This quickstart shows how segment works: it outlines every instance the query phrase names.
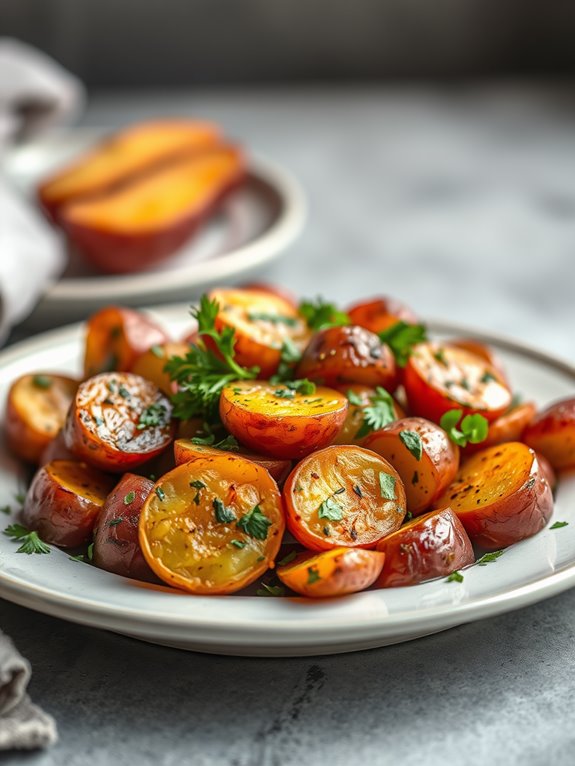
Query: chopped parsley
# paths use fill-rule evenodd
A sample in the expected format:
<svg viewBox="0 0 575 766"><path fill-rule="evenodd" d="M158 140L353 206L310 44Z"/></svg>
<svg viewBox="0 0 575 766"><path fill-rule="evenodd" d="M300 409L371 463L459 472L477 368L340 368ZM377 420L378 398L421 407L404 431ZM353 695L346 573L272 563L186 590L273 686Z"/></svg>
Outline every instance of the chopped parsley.
<svg viewBox="0 0 575 766"><path fill-rule="evenodd" d="M379 481L381 497L387 500L394 500L396 497L395 487L396 485L396 478L384 472L379 471Z"/></svg>
<svg viewBox="0 0 575 766"><path fill-rule="evenodd" d="M225 506L221 499L216 497L214 498L212 503L216 520L220 523L229 523L237 519L237 517L234 511L230 508Z"/></svg>
<svg viewBox="0 0 575 766"><path fill-rule="evenodd" d="M446 582L456 582L460 583L464 581L464 576L457 570L453 572L446 578Z"/></svg>
<svg viewBox="0 0 575 766"><path fill-rule="evenodd" d="M233 539L230 541L231 545L232 545L239 549L243 549L248 544L244 541L242 541L237 539Z"/></svg>
<svg viewBox="0 0 575 766"><path fill-rule="evenodd" d="M299 305L299 313L305 320L310 330L315 331L323 330L331 327L348 325L352 322L346 313L341 311L332 303L324 302L322 298L318 296L315 301L309 300L302 301Z"/></svg>
<svg viewBox="0 0 575 766"><path fill-rule="evenodd" d="M496 561L499 557L503 555L504 550L500 550L484 554L476 563L479 566L484 566L488 564Z"/></svg>
<svg viewBox="0 0 575 766"><path fill-rule="evenodd" d="M170 418L170 414L168 408L160 402L155 402L144 409L140 416L137 427L140 430L149 427L162 427L168 424Z"/></svg>
<svg viewBox="0 0 575 766"><path fill-rule="evenodd" d="M37 532L28 529L22 525L16 523L9 526L4 530L4 534L12 539L21 543L20 547L16 551L17 553L34 554L47 554L51 552L51 548L38 536Z"/></svg>
<svg viewBox="0 0 575 766"><path fill-rule="evenodd" d="M363 421L357 433L355 438L361 438L374 431L379 430L395 420L395 410L394 401L390 394L382 387L377 387L374 395L370 397L370 405L363 408Z"/></svg>
<svg viewBox="0 0 575 766"><path fill-rule="evenodd" d="M201 504L200 503L200 496L201 490L206 488L206 485L200 480L194 480L190 482L190 487L196 489L197 491L192 501L197 505Z"/></svg>
<svg viewBox="0 0 575 766"><path fill-rule="evenodd" d="M411 324L401 320L378 334L381 341L389 346L396 360L397 364L401 367L405 367L415 345L427 340L426 329L424 325L418 324Z"/></svg>
<svg viewBox="0 0 575 766"><path fill-rule="evenodd" d="M400 440L417 461L420 461L423 453L423 446L421 437L417 432L408 430L403 430L399 432Z"/></svg>
<svg viewBox="0 0 575 766"><path fill-rule="evenodd" d="M318 569L317 565L315 565L307 568L308 575L307 584L310 585L320 580L321 578Z"/></svg>
<svg viewBox="0 0 575 766"><path fill-rule="evenodd" d="M568 525L568 522L562 521L556 521L548 528L552 530L562 528Z"/></svg>
<svg viewBox="0 0 575 766"><path fill-rule="evenodd" d="M469 443L475 444L483 442L487 438L489 427L487 419L483 416L479 414L471 414L467 415L459 422L463 413L461 409L452 409L443 414L440 420L440 425L447 433L450 439L460 447L464 447ZM458 424L461 426L457 429Z"/></svg>
<svg viewBox="0 0 575 766"><path fill-rule="evenodd" d="M4 505L6 506L0 506L0 513L7 514L5 515L10 515L12 511L11 507L8 505Z"/></svg>
<svg viewBox="0 0 575 766"><path fill-rule="evenodd" d="M284 596L286 592L284 586L280 585L269 585L262 582L260 588L256 592L256 596L273 597L279 597Z"/></svg>
<svg viewBox="0 0 575 766"><path fill-rule="evenodd" d="M123 501L124 505L128 505L134 501L136 496L134 491L132 491L127 494L124 497Z"/></svg>
<svg viewBox="0 0 575 766"><path fill-rule="evenodd" d="M195 436L190 440L194 444L202 446L209 446L218 449L229 451L239 451L239 445L235 437L228 435L218 441L212 432L204 437L200 436Z"/></svg>
<svg viewBox="0 0 575 766"><path fill-rule="evenodd" d="M274 385L288 380L293 377L295 365L301 360L301 353L293 341L289 338L285 338L282 343L280 361L277 373L270 378L270 382Z"/></svg>
<svg viewBox="0 0 575 766"><path fill-rule="evenodd" d="M114 518L108 522L108 527L113 527L118 525L124 521L124 517L120 516L121 517Z"/></svg>
<svg viewBox="0 0 575 766"><path fill-rule="evenodd" d="M166 496L165 492L164 491L161 487L155 487L155 492L160 501L164 501Z"/></svg>
<svg viewBox="0 0 575 766"><path fill-rule="evenodd" d="M273 522L263 513L258 504L246 514L241 517L237 522L236 526L251 537L261 540L267 539L269 528Z"/></svg>
<svg viewBox="0 0 575 766"><path fill-rule="evenodd" d="M50 388L53 384L53 379L49 376L41 374L35 374L32 379L33 385L38 388L46 390Z"/></svg>
<svg viewBox="0 0 575 766"><path fill-rule="evenodd" d="M327 519L331 521L340 521L343 517L343 509L335 500L331 495L319 505L318 512L318 518L323 519Z"/></svg>
<svg viewBox="0 0 575 766"><path fill-rule="evenodd" d="M296 551L292 551L289 553L278 562L277 561L277 566L281 567L285 566L293 561L297 556L297 555Z"/></svg>
<svg viewBox="0 0 575 766"><path fill-rule="evenodd" d="M444 366L448 366L448 362L445 355L445 351L443 347L439 347L433 354L433 358L437 361Z"/></svg>

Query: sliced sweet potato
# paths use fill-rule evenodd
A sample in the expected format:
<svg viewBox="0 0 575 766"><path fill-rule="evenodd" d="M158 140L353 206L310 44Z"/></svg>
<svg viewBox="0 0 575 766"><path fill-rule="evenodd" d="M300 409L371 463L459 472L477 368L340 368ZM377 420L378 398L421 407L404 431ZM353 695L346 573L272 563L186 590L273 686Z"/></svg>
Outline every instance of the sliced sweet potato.
<svg viewBox="0 0 575 766"><path fill-rule="evenodd" d="M539 465L535 452L523 443L509 442L479 451L463 463L454 481L434 504L436 508L450 507L459 517L473 543L488 550L504 547L535 534L545 526L553 511L553 499L551 489Z"/></svg>
<svg viewBox="0 0 575 766"><path fill-rule="evenodd" d="M170 445L173 438L175 427L171 420L172 405L168 398L152 383L133 373L101 373L85 381L80 385L67 417L64 432L65 445L78 457L97 468L115 473L130 470L163 452Z"/></svg>
<svg viewBox="0 0 575 766"><path fill-rule="evenodd" d="M43 452L58 433L64 424L67 412L78 387L78 381L70 377L51 373L36 373L23 375L13 382L8 393L6 408L5 435L8 448L18 457L32 463L39 463Z"/></svg>
<svg viewBox="0 0 575 766"><path fill-rule="evenodd" d="M276 484L267 471L259 465L240 456L222 453L213 457L203 458L178 466L159 480L143 506L140 518L139 539L143 553L152 570L168 584L196 594L224 594L236 591L254 581L272 565L280 547L285 525L280 494Z"/></svg>
<svg viewBox="0 0 575 766"><path fill-rule="evenodd" d="M438 577L446 576L474 562L474 553L471 542L460 520L450 508L435 510L411 520L394 533L387 536L378 543L377 549L385 554L383 569L376 583L380 587L392 587L414 585L420 582Z"/></svg>
<svg viewBox="0 0 575 766"><path fill-rule="evenodd" d="M56 460L40 468L35 475L26 495L22 513L24 525L38 532L43 541L63 547L75 547L81 545L91 539L93 528L106 499L116 480L82 462L74 461Z"/></svg>
<svg viewBox="0 0 575 766"><path fill-rule="evenodd" d="M297 459L330 443L345 420L348 404L347 399L338 391L318 386L313 393L307 394L300 393L283 384L274 385L265 381L239 381L225 387L222 391L220 401L220 415L226 429L243 444L254 451L282 459Z"/></svg>
<svg viewBox="0 0 575 766"><path fill-rule="evenodd" d="M245 161L239 149L229 146L222 146L181 160L153 171L106 195L83 201L71 202L60 209L61 223L71 243L97 268L107 273L130 273L139 271L169 256L188 240L204 219L214 211L225 195L242 181L245 175Z"/></svg>
<svg viewBox="0 0 575 766"><path fill-rule="evenodd" d="M341 547L315 554L302 553L287 565L277 567L277 577L290 589L304 596L315 598L336 597L364 590L374 583L381 572L384 561L384 554L376 551Z"/></svg>
<svg viewBox="0 0 575 766"><path fill-rule="evenodd" d="M570 398L555 403L536 415L526 428L523 434L523 440L535 450L545 456L554 469L560 471L575 468L575 398Z"/></svg>
<svg viewBox="0 0 575 766"><path fill-rule="evenodd" d="M40 185L38 192L41 204L51 217L57 219L59 207L71 200L95 196L111 190L158 165L183 154L210 149L221 141L220 129L212 123L190 120L164 120L137 124L109 137L69 166L59 170Z"/></svg>
<svg viewBox="0 0 575 766"><path fill-rule="evenodd" d="M284 486L283 494L286 507L288 529L297 540L310 550L326 550L343 546L371 548L383 537L399 528L406 513L406 499L403 484L396 470L386 461L374 452L353 445L335 445L315 452L302 460L289 475Z"/></svg>

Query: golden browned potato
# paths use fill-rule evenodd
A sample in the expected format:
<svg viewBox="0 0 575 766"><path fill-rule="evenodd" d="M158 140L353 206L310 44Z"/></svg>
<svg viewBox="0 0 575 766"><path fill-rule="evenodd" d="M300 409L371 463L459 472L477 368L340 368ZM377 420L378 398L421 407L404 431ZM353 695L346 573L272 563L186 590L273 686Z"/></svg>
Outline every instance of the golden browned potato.
<svg viewBox="0 0 575 766"><path fill-rule="evenodd" d="M136 374L155 384L159 389L169 396L175 392L176 388L169 375L165 370L166 363L170 358L178 356L184 358L189 350L189 344L182 342L169 342L157 345L154 345L137 358L132 366L131 371Z"/></svg>
<svg viewBox="0 0 575 766"><path fill-rule="evenodd" d="M523 440L535 450L545 456L554 469L560 471L575 468L575 398L563 400L553 404L534 417L523 433Z"/></svg>
<svg viewBox="0 0 575 766"><path fill-rule="evenodd" d="M278 578L288 587L297 593L313 598L336 597L364 590L374 583L381 572L385 556L380 552L361 549L353 549L342 547L319 553L303 553L286 565L277 567Z"/></svg>

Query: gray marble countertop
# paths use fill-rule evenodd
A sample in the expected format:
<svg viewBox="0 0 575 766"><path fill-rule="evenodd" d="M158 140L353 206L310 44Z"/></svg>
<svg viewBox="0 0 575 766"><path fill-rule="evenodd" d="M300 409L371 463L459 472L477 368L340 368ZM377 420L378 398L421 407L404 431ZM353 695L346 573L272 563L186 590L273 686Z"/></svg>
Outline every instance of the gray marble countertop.
<svg viewBox="0 0 575 766"><path fill-rule="evenodd" d="M505 333L571 360L575 358L575 139L575 98L568 89L503 87L448 91L383 89L252 91L101 95L93 100L82 122L89 126L114 126L155 114L195 114L223 121L229 133L291 169L301 180L309 195L310 217L302 238L264 275L304 295L322 294L343 302L374 293L390 293L410 303L422 316L448 319ZM303 764L570 764L574 763L575 590L528 608L394 647L341 656L278 660L237 659L178 652L52 619L0 601L0 624L34 665L31 695L58 720L61 739L51 751L25 756L3 756L3 763L27 762L40 765L177 764L245 766Z"/></svg>

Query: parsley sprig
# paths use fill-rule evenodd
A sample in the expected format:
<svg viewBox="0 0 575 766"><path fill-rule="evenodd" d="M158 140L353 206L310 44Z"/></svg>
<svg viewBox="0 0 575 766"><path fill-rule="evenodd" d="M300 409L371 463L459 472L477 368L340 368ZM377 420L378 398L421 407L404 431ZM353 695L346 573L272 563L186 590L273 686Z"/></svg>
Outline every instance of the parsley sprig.
<svg viewBox="0 0 575 766"><path fill-rule="evenodd" d="M11 524L4 530L4 534L12 539L21 543L20 547L17 549L17 553L36 554L47 554L51 552L51 548L38 536L37 532L33 531L18 523Z"/></svg>
<svg viewBox="0 0 575 766"><path fill-rule="evenodd" d="M310 330L315 331L323 330L331 327L349 325L351 322L350 317L344 312L338 309L336 305L332 303L325 302L320 296L313 300L304 300L299 305L299 313L305 320Z"/></svg>
<svg viewBox="0 0 575 766"><path fill-rule="evenodd" d="M447 433L450 439L456 444L461 447L465 447L468 443L477 444L483 442L487 438L489 429L487 418L479 414L473 414L467 415L461 419L463 412L459 409L452 409L443 414L440 420L440 425Z"/></svg>
<svg viewBox="0 0 575 766"><path fill-rule="evenodd" d="M173 357L166 363L166 370L172 380L178 384L179 389L173 398L175 418L188 419L199 416L210 422L217 418L217 410L221 391L227 385L237 380L256 379L260 369L256 367L248 369L238 364L234 358L235 333L233 328L225 327L220 331L216 329L215 323L219 310L219 304L204 294L201 298L199 306L191 310L192 316L197 320L200 339L196 345L191 346L185 357ZM206 347L205 339L210 339L216 350Z"/></svg>
<svg viewBox="0 0 575 766"><path fill-rule="evenodd" d="M421 324L411 324L401 320L384 330L378 333L380 340L388 345L393 353L397 363L401 367L405 367L415 345L427 340L426 327Z"/></svg>
<svg viewBox="0 0 575 766"><path fill-rule="evenodd" d="M396 419L395 414L394 400L388 392L381 387L377 387L374 395L370 397L370 404L364 408L360 397L351 390L347 394L347 398L352 405L363 407L363 421L354 438L362 438L373 431L379 430Z"/></svg>

